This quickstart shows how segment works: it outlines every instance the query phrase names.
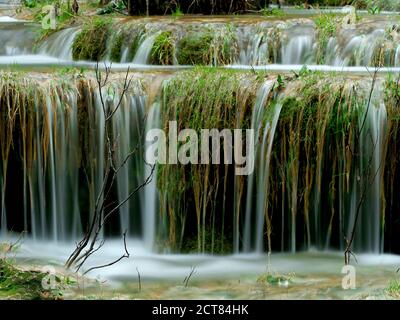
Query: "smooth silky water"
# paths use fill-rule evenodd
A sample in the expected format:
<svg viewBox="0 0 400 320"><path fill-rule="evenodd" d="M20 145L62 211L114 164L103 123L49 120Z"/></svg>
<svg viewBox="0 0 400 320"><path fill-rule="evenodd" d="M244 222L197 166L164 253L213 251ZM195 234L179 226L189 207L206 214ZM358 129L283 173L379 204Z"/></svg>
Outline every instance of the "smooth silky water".
<svg viewBox="0 0 400 320"><path fill-rule="evenodd" d="M87 276L98 279L98 283L88 283L88 288L80 287L68 294L73 298L89 294L97 297L134 298L210 298L277 299L292 298L317 299L386 298L385 289L391 280L397 279L396 271L400 264L399 256L382 253L382 244L378 218L363 222L361 235L357 241L369 254L357 254L357 290L347 291L341 290L344 259L342 251L321 250L319 243L317 252L310 244L306 250L296 250L295 222L289 220L291 236L287 235L287 250L298 253L286 253L273 250L268 258L264 241L266 199L270 190L269 179L272 147L282 107L278 102L271 115L263 108L275 83L274 79L263 82L258 91L251 118L251 128L262 129L257 140L261 141L256 150L256 172L249 177L242 235L243 246L236 245L235 254L220 255L198 254L177 254L155 250L158 220L157 183L156 178L140 195L138 201L132 201L122 209L119 220L121 234L127 226L130 234L127 244L131 256L110 267L93 271ZM66 190L78 189L78 171L72 164L73 150L77 143L77 113L70 112L67 127L62 118L49 118L49 171L45 177L40 164L44 159L37 159L36 167L26 175L25 188L29 191L31 212L24 214L25 225L29 225L31 231L16 254L18 264L41 267L49 264L60 268L74 248L73 244L82 231L79 221L80 211L76 192L65 198ZM265 37L254 33L253 25L244 23L237 31L240 39L238 59L223 69L268 71L272 74L300 72L306 62L310 70L348 74L352 77L370 75L374 68L365 69L370 63L369 55L374 45L367 36L353 31L343 35L346 44L342 47L332 38L329 48L338 53L327 59L326 65L317 65L313 59L315 36L312 26L307 22L295 33L290 33L291 37L280 47L274 48L277 59L265 64L269 44ZM66 67L95 69L95 63L86 61L72 61L71 46L79 30L74 28L57 32L34 49L34 25L6 17L0 17L0 40L7 45L0 48L0 68L6 70L16 68L24 70L51 71ZM127 96L113 124L115 130L122 133L121 156L126 152L143 124L141 120L146 110L146 94ZM155 74L159 72L168 77L192 66L148 66L150 52L156 35L151 26L132 61L113 63L113 71L125 71L128 66L139 72ZM381 154L387 117L385 106L379 103L380 96L376 94L373 99L373 108L366 117ZM89 260L86 269L113 261L123 254L122 239L110 238L101 250ZM123 199L133 182L128 179L138 167L146 175L149 171L140 162L130 164L118 179L118 198ZM46 105L48 114L57 109L62 113L62 100L67 99L72 111L76 110L77 92L73 89L64 97L59 97L56 104L48 98ZM292 281L279 285L270 285L257 280L266 272L289 277ZM144 126L148 128L160 127L160 105L153 103L149 110L149 116ZM367 205L376 213L380 211L380 203L372 198L381 192L379 183L375 183ZM16 237L4 229L9 212L2 211L2 240L12 242ZM400 56L396 52L395 64L378 70L380 74L399 73ZM95 178L94 190L99 188L102 164L98 162L92 173ZM380 36L385 22L372 20L373 37ZM365 59L350 59L351 52L365 50ZM100 130L96 137L98 146L104 146L104 134ZM188 22L206 23L208 18L187 18ZM186 288L183 283L193 267L195 271ZM94 102L96 117L101 117L98 98ZM57 135L52 128L53 120L57 122L57 129L65 134ZM266 190L254 199L253 190ZM141 277L142 291L138 291L138 271ZM48 195L42 190L44 184L52 191ZM373 234L369 242L364 242L365 234ZM373 168L379 167L379 157L373 161ZM241 236L238 232L232 239L238 243ZM224 23L227 18L222 17L214 20ZM330 234L320 243L329 243ZM247 22L247 18L234 18L240 22ZM185 25L185 20L171 24ZM354 219L354 209L347 218ZM268 122L260 125L267 116ZM102 159L100 147L98 159ZM365 137L365 148L369 148ZM139 207L139 212L133 213Z"/></svg>

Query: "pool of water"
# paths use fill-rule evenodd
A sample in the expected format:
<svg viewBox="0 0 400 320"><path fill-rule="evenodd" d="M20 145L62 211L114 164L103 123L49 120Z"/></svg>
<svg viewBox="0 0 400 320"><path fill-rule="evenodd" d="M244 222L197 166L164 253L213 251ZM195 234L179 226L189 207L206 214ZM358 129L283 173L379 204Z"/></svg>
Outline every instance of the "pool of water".
<svg viewBox="0 0 400 320"><path fill-rule="evenodd" d="M293 254L283 253L272 253L269 266L266 255L253 254L221 256L190 254L156 254L146 250L140 241L131 240L126 243L131 256L110 267L94 270L87 274L88 279L85 286L81 281L67 294L67 298L94 298L183 299L360 299L378 299L397 298L386 291L391 281L400 280L400 275L396 272L400 264L400 256L387 254L379 255L361 254L352 263L356 272L356 289L345 291L342 287L344 261L342 252L324 252L310 251ZM42 268L50 265L60 269L73 248L71 244L25 241L16 254L16 259L19 264ZM85 266L86 270L92 267L107 264L119 258L124 252L122 243L118 240L109 240L99 252L91 257ZM290 281L276 284L266 281L262 276L268 273L278 277L282 276ZM183 281L190 275L187 284ZM140 291L139 286L138 274L140 274Z"/></svg>

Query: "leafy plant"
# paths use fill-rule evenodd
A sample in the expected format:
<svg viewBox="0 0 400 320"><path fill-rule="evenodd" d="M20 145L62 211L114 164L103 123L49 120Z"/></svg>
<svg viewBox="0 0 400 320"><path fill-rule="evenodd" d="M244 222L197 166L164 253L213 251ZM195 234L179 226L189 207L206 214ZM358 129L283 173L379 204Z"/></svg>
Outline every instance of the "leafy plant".
<svg viewBox="0 0 400 320"><path fill-rule="evenodd" d="M171 31L166 31L161 33L156 37L151 53L151 60L152 64L167 65L172 65L173 63L175 52L175 40L173 36Z"/></svg>
<svg viewBox="0 0 400 320"><path fill-rule="evenodd" d="M184 15L184 14L181 9L179 5L178 4L173 12L172 11L172 16L176 18L178 18Z"/></svg>
<svg viewBox="0 0 400 320"><path fill-rule="evenodd" d="M83 27L82 30L76 37L73 44L72 49L73 58L76 60L87 60L96 61L100 59L104 54L106 50L107 46L107 39L109 35L111 24L111 20L105 19L95 18L86 22Z"/></svg>
<svg viewBox="0 0 400 320"><path fill-rule="evenodd" d="M334 36L337 32L338 28L338 19L337 15L333 14L321 14L315 18L314 21L317 31L317 40L318 38L317 47L317 55L316 59L319 64L323 64L324 62L325 51L330 38Z"/></svg>

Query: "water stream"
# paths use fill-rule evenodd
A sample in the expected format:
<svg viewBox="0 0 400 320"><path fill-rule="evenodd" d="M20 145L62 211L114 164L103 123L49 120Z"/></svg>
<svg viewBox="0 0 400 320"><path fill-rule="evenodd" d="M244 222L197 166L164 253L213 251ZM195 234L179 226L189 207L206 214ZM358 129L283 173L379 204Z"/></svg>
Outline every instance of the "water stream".
<svg viewBox="0 0 400 320"><path fill-rule="evenodd" d="M112 111L123 94L120 106L112 120L111 126L117 150L114 156L117 163L124 163L126 155L136 149L137 156L130 158L118 173L110 201L122 202L152 171L143 156L146 146L143 133L155 128L169 129L168 120L177 120L182 128L212 123L216 118L218 126L236 125L241 129L253 129L255 133L254 172L246 177L235 177L231 166L204 166L199 177L192 166L176 165L169 171L158 165L150 184L120 208L119 213L103 231L101 238L108 239L101 253L90 260L87 267L103 264L120 256L121 236L126 230L133 259L124 260L115 268L104 269L96 273L113 282L133 282L138 266L144 279L174 281L184 277L191 265L196 267L200 278L215 279L223 276L229 279L260 274L266 271L266 253L272 253L272 266L282 272L328 274L331 282L340 271L342 250L360 210L353 250L361 253L360 264L366 268L365 278L375 266L383 267L385 275L400 259L391 253L400 253L399 242L390 235L399 231L397 213L399 206L393 181L398 178L396 93L389 86L388 73L400 73L399 29L393 28L392 21L372 20L354 29L342 29L328 40L322 63L317 59L318 33L312 20L303 17L279 21L235 21L227 27L227 21L165 20L156 22L148 20L134 54L129 43L122 44L120 60L113 64L110 84L99 91L92 71L97 63L90 61L74 61L72 47L81 27L66 28L37 43L37 25L0 16L0 101L2 116L0 126L1 164L0 181L1 189L0 240L11 241L17 232L28 231L18 258L40 264L50 260L60 266L83 233L92 214L103 183L106 152L105 122L102 99ZM221 64L218 70L178 64L180 41L191 32L200 32L201 28L207 28L224 39L233 34L235 51L229 63L218 63L218 43L214 42L212 64ZM170 31L175 37L175 50L172 65L149 65L158 36L165 30ZM130 89L125 93L122 87L125 71L129 65L134 71ZM377 52L383 56L376 83L370 83ZM65 67L81 67L81 73L54 71ZM19 68L32 73L12 72ZM109 49L103 61L110 61ZM357 139L357 128L364 128Z"/></svg>

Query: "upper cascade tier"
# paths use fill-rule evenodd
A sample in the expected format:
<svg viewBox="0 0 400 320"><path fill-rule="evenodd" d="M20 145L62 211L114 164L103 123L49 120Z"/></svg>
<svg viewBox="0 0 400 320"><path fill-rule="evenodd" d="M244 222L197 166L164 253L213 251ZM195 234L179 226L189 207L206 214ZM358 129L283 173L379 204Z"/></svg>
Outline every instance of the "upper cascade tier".
<svg viewBox="0 0 400 320"><path fill-rule="evenodd" d="M210 65L215 66L238 65L255 66L278 65L324 65L340 67L358 66L381 67L400 67L400 25L390 16L361 18L351 14L321 14L305 18L264 18L259 16L223 17L204 17L160 18L156 20L151 18L120 20L110 20L99 18L89 19L83 24L52 32L46 32L46 37L40 35L39 26L24 22L0 22L0 42L4 45L0 46L0 61L11 61L22 64L28 60L25 56L50 57L49 61L104 61L142 65L168 66L181 65Z"/></svg>

